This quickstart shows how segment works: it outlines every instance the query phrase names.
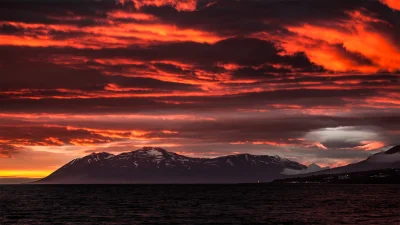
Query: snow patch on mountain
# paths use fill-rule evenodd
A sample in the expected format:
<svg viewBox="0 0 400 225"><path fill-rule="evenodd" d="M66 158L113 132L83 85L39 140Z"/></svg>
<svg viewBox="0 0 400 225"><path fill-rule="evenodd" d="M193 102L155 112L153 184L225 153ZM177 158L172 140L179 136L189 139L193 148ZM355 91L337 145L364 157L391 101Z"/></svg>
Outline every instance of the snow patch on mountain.
<svg viewBox="0 0 400 225"><path fill-rule="evenodd" d="M110 155L106 157L105 158L105 159L109 159L115 157L114 155Z"/></svg>
<svg viewBox="0 0 400 225"><path fill-rule="evenodd" d="M151 149L153 150L150 150L146 151L147 154L153 156L157 157L162 156L163 156L162 152L161 152L157 150Z"/></svg>
<svg viewBox="0 0 400 225"><path fill-rule="evenodd" d="M235 164L229 159L227 159L226 162L227 163L231 165L231 166L235 166Z"/></svg>

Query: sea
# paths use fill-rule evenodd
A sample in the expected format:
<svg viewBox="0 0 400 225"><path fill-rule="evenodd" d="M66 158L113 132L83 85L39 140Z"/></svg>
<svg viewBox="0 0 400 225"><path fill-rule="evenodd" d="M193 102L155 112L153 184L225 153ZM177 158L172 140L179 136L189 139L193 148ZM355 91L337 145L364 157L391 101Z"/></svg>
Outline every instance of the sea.
<svg viewBox="0 0 400 225"><path fill-rule="evenodd" d="M62 224L295 224L359 224L400 225L400 185L340 185L318 184L265 184L195 185L174 185L0 185L0 224L47 224L51 225Z"/></svg>

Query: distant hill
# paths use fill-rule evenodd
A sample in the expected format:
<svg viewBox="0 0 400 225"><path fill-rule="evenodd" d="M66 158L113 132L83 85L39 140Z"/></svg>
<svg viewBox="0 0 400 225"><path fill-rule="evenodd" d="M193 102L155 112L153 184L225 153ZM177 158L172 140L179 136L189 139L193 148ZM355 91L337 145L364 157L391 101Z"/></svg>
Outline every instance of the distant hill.
<svg viewBox="0 0 400 225"><path fill-rule="evenodd" d="M320 183L343 184L400 184L400 169L386 169L382 170L377 170L357 172L337 174L330 174L314 175L303 177L281 179L273 181L273 183Z"/></svg>
<svg viewBox="0 0 400 225"><path fill-rule="evenodd" d="M282 174L287 175L294 175L307 174L330 169L330 167L322 167L314 163L313 163L309 165L308 168L301 170L285 169L284 170L282 173Z"/></svg>
<svg viewBox="0 0 400 225"><path fill-rule="evenodd" d="M328 169L312 173L302 174L304 175L297 175L300 176L320 175L325 174L336 174L356 172L365 171L378 170L392 168L400 168L400 144L391 148L385 152L382 152L372 155L365 160L357 163L351 164L345 166Z"/></svg>
<svg viewBox="0 0 400 225"><path fill-rule="evenodd" d="M301 170L308 168L300 163L276 156L242 154L225 156L216 158L193 158L166 151L161 148L145 147L138 150L117 155L106 153L94 153L82 158L75 159L65 165L47 177L36 182L36 184L80 184L113 183L245 183L264 182L283 177L282 172L284 169Z"/></svg>

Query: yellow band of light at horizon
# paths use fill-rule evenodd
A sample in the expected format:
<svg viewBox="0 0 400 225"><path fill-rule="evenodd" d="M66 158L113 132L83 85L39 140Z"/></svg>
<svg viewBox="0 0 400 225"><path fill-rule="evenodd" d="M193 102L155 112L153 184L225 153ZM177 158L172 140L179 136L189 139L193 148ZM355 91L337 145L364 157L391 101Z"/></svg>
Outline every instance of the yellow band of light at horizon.
<svg viewBox="0 0 400 225"><path fill-rule="evenodd" d="M0 170L0 178L42 178L47 176L53 172L53 170Z"/></svg>

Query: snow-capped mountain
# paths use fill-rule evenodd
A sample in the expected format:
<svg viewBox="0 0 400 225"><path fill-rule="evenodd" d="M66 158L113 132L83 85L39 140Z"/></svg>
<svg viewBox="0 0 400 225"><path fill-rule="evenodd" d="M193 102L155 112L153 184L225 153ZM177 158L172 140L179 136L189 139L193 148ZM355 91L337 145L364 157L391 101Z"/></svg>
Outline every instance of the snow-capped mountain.
<svg viewBox="0 0 400 225"><path fill-rule="evenodd" d="M138 150L117 155L113 155L108 153L94 153L82 158L75 159L65 165L47 177L37 183L229 183L262 182L268 181L282 177L281 173L284 169L301 170L308 167L296 162L277 156L242 154L226 156L215 158L193 158L166 151L161 148L145 147Z"/></svg>

